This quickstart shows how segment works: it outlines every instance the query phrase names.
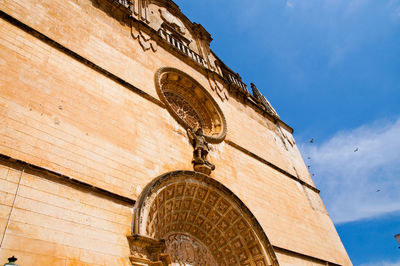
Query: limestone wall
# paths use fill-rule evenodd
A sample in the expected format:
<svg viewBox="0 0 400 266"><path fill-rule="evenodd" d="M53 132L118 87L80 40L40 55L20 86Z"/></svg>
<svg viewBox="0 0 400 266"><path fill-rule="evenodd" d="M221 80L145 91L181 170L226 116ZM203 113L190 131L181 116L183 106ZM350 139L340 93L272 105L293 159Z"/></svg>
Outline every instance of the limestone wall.
<svg viewBox="0 0 400 266"><path fill-rule="evenodd" d="M210 159L218 169L211 175L224 184L243 200L259 221L273 245L303 254L344 265L351 264L332 223L317 192L309 188L314 186L289 130L282 124L276 124L232 96L223 102L210 87L205 75L159 46L157 51L144 51L138 42L132 38L129 25L122 23L96 7L94 0L30 0L20 1L0 1L0 8L4 12L104 70L99 71L50 44L4 19L0 19L0 150L1 154L59 173L125 197L135 199L150 180L166 172L179 169L191 169L192 149L188 142L185 131L171 116L160 101L155 88L154 75L159 68L169 66L182 70L203 85L216 100L226 117L228 130L225 142L212 146ZM20 265L27 265L43 256L61 263L69 259L91 264L114 265L111 261L116 260L126 263L129 253L125 237L129 232L131 218L130 207L99 197L33 174L26 174L15 214L21 220L12 220L5 247L0 254L2 261L8 251L17 251L28 260ZM3 165L1 209L2 219L0 225L4 227L11 200L16 186L18 171ZM80 235L103 241L98 248L87 242L78 241ZM112 80L104 71L119 77L123 82ZM259 160L265 160L283 171L278 171ZM53 227L42 225L45 215ZM33 246L22 254L21 245ZM303 180L309 187L299 184L293 177ZM290 262L286 254L277 257ZM88 219L85 215L97 216L95 220ZM69 212L70 218L64 221L64 214ZM59 232L64 227L63 233L48 234L45 232ZM40 211L27 206L41 206ZM28 216L31 222L23 225ZM115 217L110 218L110 213L117 213ZM104 204L101 210L95 208ZM243 150L255 155L246 154Z"/></svg>
<svg viewBox="0 0 400 266"><path fill-rule="evenodd" d="M347 255L321 199L317 193L282 174L266 166L262 163L247 155L237 151L229 145L225 145L211 157L219 163L214 175L216 179L231 189L251 210L262 226L273 245L333 262L345 265L349 263L346 259Z"/></svg>
<svg viewBox="0 0 400 266"><path fill-rule="evenodd" d="M63 183L56 179L50 180L49 176L27 169L25 173L21 172L23 167L19 164L13 164L1 160L0 165L0 228L2 233L9 217L10 221L0 253L0 261L5 262L11 254L16 256L20 265L109 265L129 265L129 249L126 237L130 232L131 224L132 206L121 203L87 191L71 184ZM20 178L22 178L11 217L10 212Z"/></svg>

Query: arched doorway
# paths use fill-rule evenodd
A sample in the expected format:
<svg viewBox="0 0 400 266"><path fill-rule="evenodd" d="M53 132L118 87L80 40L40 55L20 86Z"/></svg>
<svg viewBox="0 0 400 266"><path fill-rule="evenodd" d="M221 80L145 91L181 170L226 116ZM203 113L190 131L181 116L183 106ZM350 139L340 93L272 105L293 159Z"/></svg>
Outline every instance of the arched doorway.
<svg viewBox="0 0 400 266"><path fill-rule="evenodd" d="M254 266L279 265L272 247L261 227L250 211L232 192L219 182L206 175L191 171L177 171L164 174L148 184L139 197L134 209L133 232L130 243L131 247L140 245L141 238L148 242L162 240L149 245L144 245L145 254L141 259L158 260L163 265L250 265ZM140 256L138 250L133 247L133 256ZM152 250L157 250L155 254L150 254Z"/></svg>

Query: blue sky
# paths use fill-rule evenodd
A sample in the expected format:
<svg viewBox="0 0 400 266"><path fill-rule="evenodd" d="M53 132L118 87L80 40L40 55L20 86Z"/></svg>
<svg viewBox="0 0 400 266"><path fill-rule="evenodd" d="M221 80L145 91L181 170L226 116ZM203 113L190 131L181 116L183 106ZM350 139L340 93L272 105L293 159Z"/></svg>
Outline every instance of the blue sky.
<svg viewBox="0 0 400 266"><path fill-rule="evenodd" d="M400 266L400 250L394 238L395 234L400 233L400 0L256 0L250 1L228 0L175 0L188 18L203 25L213 36L212 48L225 63L241 75L246 83L254 82L271 103L284 121L294 128L297 142L317 186L354 265L371 266ZM307 141L312 138L316 141L312 145Z"/></svg>

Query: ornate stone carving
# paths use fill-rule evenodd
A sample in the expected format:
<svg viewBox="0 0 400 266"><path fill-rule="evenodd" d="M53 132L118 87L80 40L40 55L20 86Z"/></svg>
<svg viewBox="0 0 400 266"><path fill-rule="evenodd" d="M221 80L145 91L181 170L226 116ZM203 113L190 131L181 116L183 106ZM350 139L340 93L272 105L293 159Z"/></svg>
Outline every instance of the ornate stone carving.
<svg viewBox="0 0 400 266"><path fill-rule="evenodd" d="M165 241L166 245L166 252L170 257L171 261L171 265L200 266L218 266L214 258L211 253L205 245L201 242L194 239L190 236L185 234L179 233L175 233L166 237Z"/></svg>
<svg viewBox="0 0 400 266"><path fill-rule="evenodd" d="M181 21L176 17L164 9L159 9L159 10L161 17L165 23L166 23L176 31L180 34L185 35L185 27Z"/></svg>
<svg viewBox="0 0 400 266"><path fill-rule="evenodd" d="M130 248L130 252L131 254L130 258L132 265L138 265L165 266L170 265L170 257L162 252L166 249L165 240L158 240L151 238L139 235L131 235L133 236L128 236L128 240Z"/></svg>
<svg viewBox="0 0 400 266"><path fill-rule="evenodd" d="M194 170L208 175L210 174L212 170L215 170L215 166L212 164L207 160L207 156L210 150L207 142L204 136L203 131L201 127L200 127L195 131L194 131L189 128L187 130L188 136L191 143L194 149L193 156L192 165L193 163Z"/></svg>
<svg viewBox="0 0 400 266"><path fill-rule="evenodd" d="M176 112L176 114L184 120L188 124L190 128L197 128L201 127L203 123L206 123L210 121L204 121L202 122L200 117L197 113L195 109L182 97L172 92L168 91L167 90L164 94L167 100L170 104L172 109ZM206 127L210 128L211 125L203 125Z"/></svg>
<svg viewBox="0 0 400 266"><path fill-rule="evenodd" d="M195 80L183 72L173 68L161 68L156 74L155 80L157 91L161 99L165 103L170 114L186 129L196 130L202 128L205 140L211 143L217 143L222 141L226 134L226 122L222 112L215 101L203 87Z"/></svg>
<svg viewBox="0 0 400 266"><path fill-rule="evenodd" d="M103 10L123 23L127 25L131 24L132 32L132 37L139 42L144 51L152 50L153 52L157 51L159 45L177 56L191 66L201 71L207 70L209 76L207 76L211 89L216 92L219 98L223 101L228 99L228 92L240 100L244 103L256 101L256 105L250 105L254 108L267 111L262 115L271 115L276 119L280 119L276 112L265 97L253 89L253 98L247 87L238 73L236 73L224 64L212 51L209 46L212 39L210 34L199 24L193 23L183 16L178 6L171 1L157 0L91 0L93 4ZM160 19L149 20L156 15L150 9L159 11ZM189 47L193 41L196 45L191 46L195 51ZM155 10L151 5L157 5ZM162 24L158 23L162 20Z"/></svg>
<svg viewBox="0 0 400 266"><path fill-rule="evenodd" d="M166 247L166 253L170 255L171 262L175 265L259 265L263 266L272 265L279 265L274 252L267 238L253 215L233 193L213 179L200 173L187 171L180 171L166 174L154 180L146 187L138 199L134 211L134 232L142 234L155 239L165 239Z"/></svg>

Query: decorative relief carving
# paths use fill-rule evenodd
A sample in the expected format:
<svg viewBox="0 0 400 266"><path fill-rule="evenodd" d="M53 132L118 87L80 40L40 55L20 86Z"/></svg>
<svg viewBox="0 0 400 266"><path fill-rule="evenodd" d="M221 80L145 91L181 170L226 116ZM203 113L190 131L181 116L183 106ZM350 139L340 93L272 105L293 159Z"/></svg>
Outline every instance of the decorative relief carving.
<svg viewBox="0 0 400 266"><path fill-rule="evenodd" d="M196 110L183 98L173 92L169 91L165 91L164 94L168 102L170 103L171 107L177 114L180 117L186 122L187 122L190 128L200 128L204 125L202 125L207 123L207 121L201 121L199 114L197 114ZM206 125L205 124L204 127L206 127Z"/></svg>
<svg viewBox="0 0 400 266"><path fill-rule="evenodd" d="M166 247L166 252L170 257L172 265L273 265L279 265L269 242L255 219L244 205L225 188L214 180L198 173L187 171L168 173L149 184L147 188L137 201L140 206L135 206L135 230L156 239L165 239Z"/></svg>
<svg viewBox="0 0 400 266"><path fill-rule="evenodd" d="M168 110L171 114L185 129L189 129L193 131L202 128L205 140L212 143L217 143L223 140L226 134L226 122L222 112L215 101L201 85L188 75L174 68L161 68L156 74L155 80L158 94L166 105Z"/></svg>
<svg viewBox="0 0 400 266"><path fill-rule="evenodd" d="M171 261L171 265L188 266L218 266L214 258L210 252L204 244L194 239L190 236L185 234L179 233L175 233L170 235L165 238L166 242L166 253L170 255Z"/></svg>
<svg viewBox="0 0 400 266"><path fill-rule="evenodd" d="M166 23L180 34L185 35L185 27L181 21L176 17L164 9L159 9L159 10L161 17L165 23Z"/></svg>
<svg viewBox="0 0 400 266"><path fill-rule="evenodd" d="M162 252L166 249L165 240L158 240L151 238L139 235L131 235L133 236L128 236L128 240L130 248L130 252L131 254L130 258L132 265L137 266L135 265L161 266L165 266L170 265L170 257Z"/></svg>

